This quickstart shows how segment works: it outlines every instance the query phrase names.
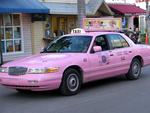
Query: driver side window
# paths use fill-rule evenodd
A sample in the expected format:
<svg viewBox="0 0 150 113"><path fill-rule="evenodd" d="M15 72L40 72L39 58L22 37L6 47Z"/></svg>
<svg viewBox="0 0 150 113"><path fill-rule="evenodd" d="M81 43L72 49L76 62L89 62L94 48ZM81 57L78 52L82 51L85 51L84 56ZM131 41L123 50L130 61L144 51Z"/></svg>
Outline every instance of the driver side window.
<svg viewBox="0 0 150 113"><path fill-rule="evenodd" d="M94 42L95 45L97 46L101 46L103 52L104 51L109 50L109 47L108 42L105 35L100 35L102 36L97 36Z"/></svg>

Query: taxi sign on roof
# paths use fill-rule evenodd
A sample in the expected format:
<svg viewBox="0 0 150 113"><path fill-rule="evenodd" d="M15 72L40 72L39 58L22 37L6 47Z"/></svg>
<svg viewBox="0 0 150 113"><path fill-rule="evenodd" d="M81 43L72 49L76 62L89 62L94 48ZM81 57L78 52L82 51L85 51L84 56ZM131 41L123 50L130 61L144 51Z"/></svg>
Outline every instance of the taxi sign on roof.
<svg viewBox="0 0 150 113"><path fill-rule="evenodd" d="M83 21L83 27L85 31L118 31L122 29L122 22L121 18L84 18Z"/></svg>
<svg viewBox="0 0 150 113"><path fill-rule="evenodd" d="M76 29L71 30L71 34L76 33L85 33L85 30L80 28L76 28Z"/></svg>

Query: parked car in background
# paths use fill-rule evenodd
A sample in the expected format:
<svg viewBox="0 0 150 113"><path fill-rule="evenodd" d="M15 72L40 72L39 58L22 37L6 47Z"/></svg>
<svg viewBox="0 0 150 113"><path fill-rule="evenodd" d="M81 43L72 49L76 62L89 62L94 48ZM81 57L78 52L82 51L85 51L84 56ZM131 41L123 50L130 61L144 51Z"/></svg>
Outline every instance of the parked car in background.
<svg viewBox="0 0 150 113"><path fill-rule="evenodd" d="M135 44L125 35L121 33L113 32L79 32L79 28L78 31L74 33L62 36L52 42L46 47L42 53L21 59L10 62L5 64L0 67L0 84L7 87L15 89L20 92L29 91L43 91L48 90L59 89L63 95L72 95L76 94L80 91L81 85L87 82L116 76L121 75L126 75L127 79L134 80L138 79L141 75L141 68L145 66L150 65L150 46L146 45L141 45Z"/></svg>

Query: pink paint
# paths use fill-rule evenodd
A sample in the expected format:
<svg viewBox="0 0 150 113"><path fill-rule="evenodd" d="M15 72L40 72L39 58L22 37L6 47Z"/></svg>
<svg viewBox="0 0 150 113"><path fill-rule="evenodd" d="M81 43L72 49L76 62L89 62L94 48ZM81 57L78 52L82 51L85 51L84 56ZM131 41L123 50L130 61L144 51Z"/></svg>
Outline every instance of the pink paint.
<svg viewBox="0 0 150 113"><path fill-rule="evenodd" d="M0 73L0 84L1 84L10 88L19 89L25 89L35 91L39 91L57 89L59 88L62 81L62 77L64 72L68 67L76 65L76 66L80 67L83 72L83 83L91 81L110 77L115 76L122 74L126 74L128 71L130 67L131 62L135 56L141 56L143 62L143 66L149 65L150 63L150 46L146 45L136 45L126 36L125 35L113 32L86 32L88 33L78 34L74 34L64 35L67 36L79 36L77 35L86 36L91 36L93 37L88 50L86 53L43 53L17 60L2 65L2 67L25 67L29 69L30 68L52 68L56 67L60 69L57 72L44 74L31 74L25 73L27 74L17 76L11 75L7 73ZM114 49L112 50L102 51L101 47L94 46L94 50L97 53L91 53L91 49L93 48L93 44L96 36L105 35L107 34L118 34L122 36L128 43L130 47Z"/></svg>

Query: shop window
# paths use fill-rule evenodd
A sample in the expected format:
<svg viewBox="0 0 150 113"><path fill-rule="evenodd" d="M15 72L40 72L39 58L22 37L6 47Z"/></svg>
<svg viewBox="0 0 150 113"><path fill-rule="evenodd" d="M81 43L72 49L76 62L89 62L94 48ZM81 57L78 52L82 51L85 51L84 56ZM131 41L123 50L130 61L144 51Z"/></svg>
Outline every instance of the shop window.
<svg viewBox="0 0 150 113"><path fill-rule="evenodd" d="M9 28L5 28L5 38L8 39L13 39L13 28L11 27Z"/></svg>
<svg viewBox="0 0 150 113"><path fill-rule="evenodd" d="M21 27L20 14L3 14L5 15L0 15L0 32L1 44L2 52L5 53L12 53L21 52L22 50L22 38Z"/></svg>
<svg viewBox="0 0 150 113"><path fill-rule="evenodd" d="M51 28L52 35L53 37L62 36L62 35L70 33L72 29L76 28L76 16L67 16L63 15L65 16L53 16L50 18Z"/></svg>
<svg viewBox="0 0 150 113"><path fill-rule="evenodd" d="M21 51L21 40L15 40L15 51Z"/></svg>
<svg viewBox="0 0 150 113"><path fill-rule="evenodd" d="M3 17L4 16L0 15L0 26L3 26Z"/></svg>
<svg viewBox="0 0 150 113"><path fill-rule="evenodd" d="M12 15L10 14L5 14L4 16L3 14L4 24L6 26L12 26Z"/></svg>
<svg viewBox="0 0 150 113"><path fill-rule="evenodd" d="M2 28L0 28L0 39L2 39L3 41L4 37L4 29Z"/></svg>
<svg viewBox="0 0 150 113"><path fill-rule="evenodd" d="M21 31L20 27L14 27L14 38L17 39L21 38Z"/></svg>
<svg viewBox="0 0 150 113"><path fill-rule="evenodd" d="M58 24L59 29L57 33L58 37L59 36L66 34L66 31L67 21L66 17L59 17L58 20L59 21Z"/></svg>
<svg viewBox="0 0 150 113"><path fill-rule="evenodd" d="M14 14L13 17L13 25L16 26L20 26L20 15L16 14Z"/></svg>
<svg viewBox="0 0 150 113"><path fill-rule="evenodd" d="M13 41L11 39L10 41L6 41L6 51L9 52L13 52Z"/></svg>

